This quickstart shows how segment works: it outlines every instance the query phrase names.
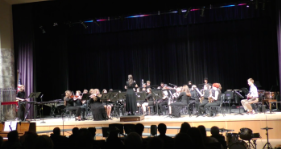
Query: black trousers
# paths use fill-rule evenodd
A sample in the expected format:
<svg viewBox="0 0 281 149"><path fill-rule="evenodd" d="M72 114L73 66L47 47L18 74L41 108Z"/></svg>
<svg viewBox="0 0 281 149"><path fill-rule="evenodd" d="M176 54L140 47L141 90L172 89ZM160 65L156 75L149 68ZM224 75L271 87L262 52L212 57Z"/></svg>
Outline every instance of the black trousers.
<svg viewBox="0 0 281 149"><path fill-rule="evenodd" d="M77 106L81 108L82 116L82 118L85 118L85 114L87 109L87 105L86 104L82 104L84 105Z"/></svg>
<svg viewBox="0 0 281 149"><path fill-rule="evenodd" d="M204 107L207 103L208 105L208 99L205 98L202 102L202 103L199 104L199 114L205 113L205 108Z"/></svg>
<svg viewBox="0 0 281 149"><path fill-rule="evenodd" d="M76 111L75 116L76 117L80 116L81 114L81 107L79 106L67 106L66 109L68 111Z"/></svg>
<svg viewBox="0 0 281 149"><path fill-rule="evenodd" d="M211 103L209 103L204 106L205 109L208 110L208 111L211 115L211 113L212 112L210 108L212 106L218 106L220 104L219 101L214 101Z"/></svg>
<svg viewBox="0 0 281 149"><path fill-rule="evenodd" d="M17 113L18 115L18 119L22 121L24 120L25 112L25 106L26 106L25 102L19 102L18 109L18 113Z"/></svg>
<svg viewBox="0 0 281 149"><path fill-rule="evenodd" d="M162 101L158 103L158 109L160 109L159 113L163 113L165 110L164 106L167 105L168 105L168 101L166 100L162 100Z"/></svg>

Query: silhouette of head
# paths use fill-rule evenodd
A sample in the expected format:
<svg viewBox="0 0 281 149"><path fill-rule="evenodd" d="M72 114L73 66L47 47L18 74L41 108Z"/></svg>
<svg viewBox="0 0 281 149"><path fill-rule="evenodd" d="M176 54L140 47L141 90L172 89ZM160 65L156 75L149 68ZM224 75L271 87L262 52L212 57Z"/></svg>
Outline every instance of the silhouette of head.
<svg viewBox="0 0 281 149"><path fill-rule="evenodd" d="M135 125L135 132L137 132L142 138L142 134L144 129L144 125L140 123L139 123Z"/></svg>
<svg viewBox="0 0 281 149"><path fill-rule="evenodd" d="M167 134L166 133L167 128L166 125L164 123L160 123L158 126L158 130L160 134L161 135Z"/></svg>
<svg viewBox="0 0 281 149"><path fill-rule="evenodd" d="M60 128L59 127L55 127L53 130L53 134L56 135L60 135Z"/></svg>

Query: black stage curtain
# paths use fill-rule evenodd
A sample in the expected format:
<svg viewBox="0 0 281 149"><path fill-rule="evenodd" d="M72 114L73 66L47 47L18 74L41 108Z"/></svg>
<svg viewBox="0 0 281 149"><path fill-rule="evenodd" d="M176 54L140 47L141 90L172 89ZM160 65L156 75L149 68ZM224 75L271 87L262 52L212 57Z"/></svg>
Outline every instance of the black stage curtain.
<svg viewBox="0 0 281 149"><path fill-rule="evenodd" d="M182 18L184 14L174 14L160 15L138 18L101 22L99 28L93 23L88 23L89 29L84 29L79 23L70 27L66 26L48 27L44 35L37 27L35 30L36 79L36 90L41 91L45 93L45 100L60 98L62 93L67 89L74 90L80 90L92 88L106 89L110 88L124 90L125 82L128 74L132 74L139 86L141 79L152 81L152 85L159 85L161 81L181 85L186 84L190 80L197 84L203 83L203 78L208 77L210 82L220 82L224 90L229 88L231 89L247 87L247 79L251 77L262 85L262 89L269 90L273 85L277 85L279 80L277 43L274 11L271 9L262 10L253 8L239 7L208 10L205 11L205 17L200 17L200 11L190 12L187 19ZM35 19L37 15L34 9Z"/></svg>

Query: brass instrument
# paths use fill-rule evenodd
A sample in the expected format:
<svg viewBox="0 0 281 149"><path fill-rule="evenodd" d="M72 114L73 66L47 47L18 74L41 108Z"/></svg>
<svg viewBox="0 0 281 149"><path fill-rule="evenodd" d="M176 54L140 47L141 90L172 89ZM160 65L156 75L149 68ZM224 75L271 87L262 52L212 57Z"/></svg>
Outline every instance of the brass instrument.
<svg viewBox="0 0 281 149"><path fill-rule="evenodd" d="M200 103L202 103L204 99L204 91L203 89L203 94L199 91L197 87L195 89L199 94L200 95L199 99Z"/></svg>

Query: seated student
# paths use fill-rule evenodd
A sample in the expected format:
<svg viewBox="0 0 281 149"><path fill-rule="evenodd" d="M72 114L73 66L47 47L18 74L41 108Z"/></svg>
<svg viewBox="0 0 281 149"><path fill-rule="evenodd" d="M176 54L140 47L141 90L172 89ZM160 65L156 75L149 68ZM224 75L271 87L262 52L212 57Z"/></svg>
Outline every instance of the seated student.
<svg viewBox="0 0 281 149"><path fill-rule="evenodd" d="M254 84L254 80L251 78L250 78L246 81L248 81L248 85L250 86L250 90L248 96L247 94L247 99L241 100L241 103L247 113L252 114L256 113L255 112L252 108L251 104L253 103L257 103L258 101L258 95L257 88Z"/></svg>

